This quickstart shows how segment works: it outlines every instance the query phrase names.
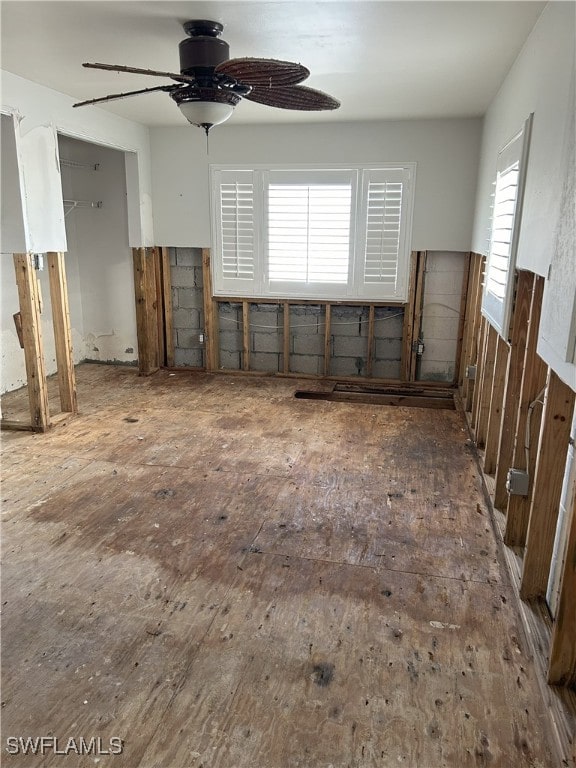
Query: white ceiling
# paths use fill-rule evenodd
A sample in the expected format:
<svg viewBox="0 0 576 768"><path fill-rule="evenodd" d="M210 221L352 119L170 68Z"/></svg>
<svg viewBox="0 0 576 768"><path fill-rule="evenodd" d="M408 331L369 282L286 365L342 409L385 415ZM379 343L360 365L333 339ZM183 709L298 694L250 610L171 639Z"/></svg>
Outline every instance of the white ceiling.
<svg viewBox="0 0 576 768"><path fill-rule="evenodd" d="M335 112L303 113L276 109L244 101L234 110L233 123L336 121L479 116L484 113L544 7L544 2L455 0L446 2L426 1L328 0L300 2L296 0L176 2L169 0L32 2L25 0L4 0L1 4L1 64L4 69L82 100L165 83L156 77L82 69L81 62L100 62L179 72L177 43L185 37L181 24L188 19L203 18L218 20L225 25L223 37L230 45L230 57L254 56L297 61L308 67L312 74L305 84L324 90L343 102ZM167 93L155 93L109 103L103 108L143 124L184 126L185 120Z"/></svg>

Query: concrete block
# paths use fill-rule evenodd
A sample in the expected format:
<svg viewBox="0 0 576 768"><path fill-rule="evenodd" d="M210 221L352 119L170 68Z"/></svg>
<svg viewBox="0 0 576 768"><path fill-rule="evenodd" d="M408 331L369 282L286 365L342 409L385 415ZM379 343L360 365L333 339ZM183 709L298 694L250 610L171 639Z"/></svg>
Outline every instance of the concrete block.
<svg viewBox="0 0 576 768"><path fill-rule="evenodd" d="M312 333L310 334L301 332L297 334L292 334L291 343L291 348L296 355L307 355L322 356L324 353L324 334Z"/></svg>
<svg viewBox="0 0 576 768"><path fill-rule="evenodd" d="M236 330L227 330L221 329L219 333L219 344L221 352L240 352L243 347L243 339L242 334Z"/></svg>
<svg viewBox="0 0 576 768"><path fill-rule="evenodd" d="M172 267L176 266L176 251L177 249L173 247L168 248L169 258L169 262L171 266Z"/></svg>
<svg viewBox="0 0 576 768"><path fill-rule="evenodd" d="M195 275L193 267L188 267L176 266L171 269L171 280L172 286L179 287L195 287Z"/></svg>
<svg viewBox="0 0 576 768"><path fill-rule="evenodd" d="M256 333L277 334L282 331L283 323L281 313L276 305L251 305L249 309L249 319L250 329L254 329Z"/></svg>
<svg viewBox="0 0 576 768"><path fill-rule="evenodd" d="M359 357L366 358L367 354L367 338L358 336L354 337L333 335L332 340L332 354L334 358L343 357L347 357L354 358Z"/></svg>
<svg viewBox="0 0 576 768"><path fill-rule="evenodd" d="M422 362L429 361L441 362L454 364L456 353L457 342L455 339L451 340L429 339L424 338L424 352L422 358Z"/></svg>
<svg viewBox="0 0 576 768"><path fill-rule="evenodd" d="M201 268L202 260L201 249L197 248L176 248L176 265L184 267L190 267L200 265Z"/></svg>
<svg viewBox="0 0 576 768"><path fill-rule="evenodd" d="M199 339L199 331L197 330L181 329L177 331L177 337L176 348L196 348L201 346Z"/></svg>
<svg viewBox="0 0 576 768"><path fill-rule="evenodd" d="M177 305L181 308L192 308L199 309L203 308L203 294L201 288L177 288Z"/></svg>
<svg viewBox="0 0 576 768"><path fill-rule="evenodd" d="M424 299L423 313L428 316L432 317L442 317L459 318L460 304L461 299L460 294L430 294L426 293Z"/></svg>
<svg viewBox="0 0 576 768"><path fill-rule="evenodd" d="M373 364L372 376L376 378L393 379L400 379L400 360L376 360Z"/></svg>
<svg viewBox="0 0 576 768"><path fill-rule="evenodd" d="M282 349L283 343L281 335L277 333L275 334L262 332L258 331L258 332L251 333L251 350L256 353L274 353L279 354Z"/></svg>
<svg viewBox="0 0 576 768"><path fill-rule="evenodd" d="M220 368L231 370L241 370L241 354L238 352L231 352L226 350L220 349L220 358L219 362Z"/></svg>
<svg viewBox="0 0 576 768"><path fill-rule="evenodd" d="M374 334L375 338L402 338L403 333L404 311L400 308L393 308L384 310L383 308L375 308L375 317Z"/></svg>
<svg viewBox="0 0 576 768"><path fill-rule="evenodd" d="M293 373L318 374L323 373L323 358L310 355L295 355L290 355L290 372Z"/></svg>
<svg viewBox="0 0 576 768"><path fill-rule="evenodd" d="M454 340L458 338L458 334L460 322L458 316L448 317L439 317L431 316L425 312L423 317L422 326L422 331L424 339Z"/></svg>
<svg viewBox="0 0 576 768"><path fill-rule="evenodd" d="M425 296L436 294L451 294L460 297L461 293L462 281L463 274L462 269L443 272L426 272L424 287Z"/></svg>
<svg viewBox="0 0 576 768"><path fill-rule="evenodd" d="M198 288L202 289L203 285L203 270L201 265L199 266L194 266L194 276L195 284Z"/></svg>
<svg viewBox="0 0 576 768"><path fill-rule="evenodd" d="M274 354L261 352L251 353L250 360L250 369L256 371L279 372L279 354Z"/></svg>
<svg viewBox="0 0 576 768"><path fill-rule="evenodd" d="M178 308L173 311L173 324L175 328L180 329L200 328L199 319L199 313L197 309Z"/></svg>
<svg viewBox="0 0 576 768"><path fill-rule="evenodd" d="M367 308L359 307L342 307L337 306L332 307L331 318L331 329L333 335L346 336L356 336L367 335L368 330L368 312Z"/></svg>
<svg viewBox="0 0 576 768"><path fill-rule="evenodd" d="M174 309L178 308L179 304L178 303L178 289L175 287L171 287L172 308Z"/></svg>
<svg viewBox="0 0 576 768"><path fill-rule="evenodd" d="M203 349L187 349L175 348L175 367L183 366L198 367L204 367L203 353Z"/></svg>
<svg viewBox="0 0 576 768"><path fill-rule="evenodd" d="M374 356L376 360L400 360L402 351L402 344L401 339L375 339Z"/></svg>
<svg viewBox="0 0 576 768"><path fill-rule="evenodd" d="M454 363L435 361L426 361L423 359L421 363L420 370L419 380L424 381L444 381L451 382L454 377Z"/></svg>
<svg viewBox="0 0 576 768"><path fill-rule="evenodd" d="M361 357L333 357L330 362L330 375L337 376L360 376L365 375L365 360Z"/></svg>

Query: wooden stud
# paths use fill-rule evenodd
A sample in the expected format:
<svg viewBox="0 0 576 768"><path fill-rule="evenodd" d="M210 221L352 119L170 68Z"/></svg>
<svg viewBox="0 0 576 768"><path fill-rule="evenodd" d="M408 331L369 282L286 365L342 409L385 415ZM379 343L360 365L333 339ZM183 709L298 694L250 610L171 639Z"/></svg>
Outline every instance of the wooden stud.
<svg viewBox="0 0 576 768"><path fill-rule="evenodd" d="M478 365L482 349L479 343L480 330L482 322L481 309L483 289L483 282L485 259L482 255L476 254L475 287L473 302L474 309L470 328L469 355L469 365ZM465 410L469 411L472 409L473 397L478 385L478 378L474 381L469 381L464 400Z"/></svg>
<svg viewBox="0 0 576 768"><path fill-rule="evenodd" d="M427 251L420 251L418 255L418 261L416 278L413 321L411 339L409 381L416 381L418 373L418 356L414 347L420 338L422 316L425 274L427 255Z"/></svg>
<svg viewBox="0 0 576 768"><path fill-rule="evenodd" d="M368 329L366 375L372 377L374 353L374 337L375 315L375 309L374 305L370 305L369 308Z"/></svg>
<svg viewBox="0 0 576 768"><path fill-rule="evenodd" d="M472 258L469 252L465 259L465 263L463 273L461 291L461 300L459 310L459 321L458 336L455 360L455 371L453 383L457 385L460 378L460 372L463 360L464 332L468 294L469 282L471 274L471 262Z"/></svg>
<svg viewBox="0 0 576 768"><path fill-rule="evenodd" d="M161 259L160 250L157 246L152 249L152 254L155 278L154 284L156 295L156 315L158 348L158 361L160 367L166 365L166 351L165 334L164 311L164 296Z"/></svg>
<svg viewBox="0 0 576 768"><path fill-rule="evenodd" d="M149 375L159 369L157 312L156 287L154 259L150 249L145 248L133 248L135 293L138 346L139 368L140 375Z"/></svg>
<svg viewBox="0 0 576 768"><path fill-rule="evenodd" d="M165 349L165 363L167 367L173 367L175 359L172 294L171 273L169 250L167 247L160 247L160 254L162 289L163 325Z"/></svg>
<svg viewBox="0 0 576 768"><path fill-rule="evenodd" d="M24 350L31 421L32 428L36 431L46 431L50 425L50 420L41 323L38 292L38 282L35 270L31 262L31 254L18 253L13 255L15 268L23 330Z"/></svg>
<svg viewBox="0 0 576 768"><path fill-rule="evenodd" d="M478 415L476 429L476 443L478 447L484 447L489 422L492 385L494 373L498 335L495 329L487 322L486 339L485 351L483 360L482 369L481 390L479 393L479 400Z"/></svg>
<svg viewBox="0 0 576 768"><path fill-rule="evenodd" d="M520 591L522 599L542 597L546 594L558 516L575 397L574 392L549 368L547 382L534 481Z"/></svg>
<svg viewBox="0 0 576 768"><path fill-rule="evenodd" d="M517 407L519 401L523 366L526 349L526 344L533 283L533 275L525 271L519 271L518 277L511 336L510 353L509 363L505 385L505 390L497 459L496 460L494 506L498 509L504 510L507 504L508 496L506 489L506 483L508 470L512 465Z"/></svg>
<svg viewBox="0 0 576 768"><path fill-rule="evenodd" d="M330 371L331 345L331 306L328 302L325 306L325 328L324 351L324 376L328 376Z"/></svg>
<svg viewBox="0 0 576 768"><path fill-rule="evenodd" d="M523 470L528 469L529 477L528 496L509 495L506 513L506 526L503 541L509 546L521 546L525 545L536 461L536 452L542 412L540 406L533 409L531 419L531 437L532 447L529 453L529 466L526 468L525 444L526 425L529 407L546 384L547 367L537 353L537 346L541 308L544 285L544 277L533 276L532 291L522 376L516 421L513 453L511 467Z"/></svg>
<svg viewBox="0 0 576 768"><path fill-rule="evenodd" d="M471 413L471 426L473 430L476 430L478 420L480 400L480 395L482 391L482 382L484 371L484 358L486 353L486 349L488 324L485 318L481 317L479 328L479 339L475 344L475 353L476 377L474 382L470 382L469 394L471 399L471 404L469 409Z"/></svg>
<svg viewBox="0 0 576 768"><path fill-rule="evenodd" d="M218 370L219 364L218 318L216 311L216 304L213 298L211 268L210 259L211 261L210 249L202 248L203 286L204 322L204 326L206 350L206 370L211 371Z"/></svg>
<svg viewBox="0 0 576 768"><path fill-rule="evenodd" d="M290 306L288 302L284 300L283 305L283 373L288 375L290 367Z"/></svg>
<svg viewBox="0 0 576 768"><path fill-rule="evenodd" d="M412 351L414 318L415 300L416 280L418 265L418 252L414 251L411 254L408 299L404 311L403 334L401 360L401 380L408 382L410 378L410 374Z"/></svg>
<svg viewBox="0 0 576 768"><path fill-rule="evenodd" d="M64 254L60 252L48 252L47 256L55 345L57 371L61 409L63 412L74 413L78 412L74 362L73 358L72 339Z"/></svg>
<svg viewBox="0 0 576 768"><path fill-rule="evenodd" d="M486 432L484 462L483 472L489 476L495 472L499 443L503 410L504 391L510 351L507 342L497 333L496 355L491 390L490 408Z"/></svg>
<svg viewBox="0 0 576 768"><path fill-rule="evenodd" d="M242 300L242 313L243 321L242 325L243 335L243 352L242 359L243 371L250 371L250 338L249 315L249 304L247 300Z"/></svg>
<svg viewBox="0 0 576 768"><path fill-rule="evenodd" d="M470 347L470 330L473 320L474 308L473 303L477 265L476 254L469 254L469 261L468 278L466 288L466 303L463 330L463 338L459 370L459 383L462 395L464 394L464 388L468 381L465 375L466 367L469 363Z"/></svg>
<svg viewBox="0 0 576 768"><path fill-rule="evenodd" d="M568 518L566 527L567 537L563 560L563 569L560 584L560 589L550 648L548 679L549 684L569 685L576 686L576 529L576 477L573 473L572 504L571 510L567 510Z"/></svg>

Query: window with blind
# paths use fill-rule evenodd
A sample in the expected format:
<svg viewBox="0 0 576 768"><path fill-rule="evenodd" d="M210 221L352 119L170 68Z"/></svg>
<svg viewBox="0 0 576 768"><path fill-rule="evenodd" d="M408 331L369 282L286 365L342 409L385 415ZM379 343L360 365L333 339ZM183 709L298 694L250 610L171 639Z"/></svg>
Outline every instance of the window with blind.
<svg viewBox="0 0 576 768"><path fill-rule="evenodd" d="M214 291L218 295L288 298L406 300L415 163L371 168L287 169L266 167L246 168L211 167L213 232L214 238L213 271Z"/></svg>
<svg viewBox="0 0 576 768"><path fill-rule="evenodd" d="M498 154L497 173L494 189L490 240L482 305L482 312L503 337L507 340L514 292L514 274L519 227L531 121L531 115L521 130Z"/></svg>

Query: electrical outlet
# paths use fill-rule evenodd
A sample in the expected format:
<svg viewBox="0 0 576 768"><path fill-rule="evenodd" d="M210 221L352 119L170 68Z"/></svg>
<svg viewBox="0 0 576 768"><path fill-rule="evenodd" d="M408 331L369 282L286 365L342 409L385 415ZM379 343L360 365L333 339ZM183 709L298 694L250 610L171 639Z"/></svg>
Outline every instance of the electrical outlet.
<svg viewBox="0 0 576 768"><path fill-rule="evenodd" d="M507 475L506 488L509 494L515 495L528 496L529 477L526 471L510 468Z"/></svg>
<svg viewBox="0 0 576 768"><path fill-rule="evenodd" d="M205 340L204 333L199 333L198 339L200 344L203 344Z"/></svg>

